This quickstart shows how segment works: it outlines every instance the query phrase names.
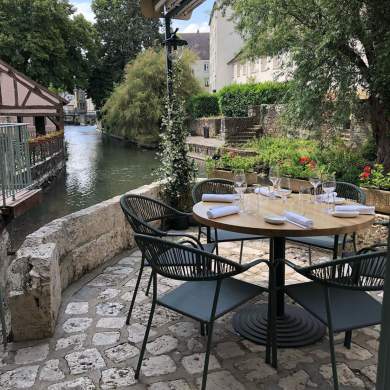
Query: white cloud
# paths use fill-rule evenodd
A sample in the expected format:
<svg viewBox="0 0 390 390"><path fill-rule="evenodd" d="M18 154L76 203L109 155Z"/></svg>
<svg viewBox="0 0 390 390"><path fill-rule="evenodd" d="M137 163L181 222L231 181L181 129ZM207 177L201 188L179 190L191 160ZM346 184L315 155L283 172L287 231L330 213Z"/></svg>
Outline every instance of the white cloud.
<svg viewBox="0 0 390 390"><path fill-rule="evenodd" d="M90 1L84 1L86 2L82 2L74 4L75 8L77 8L76 14L81 14L89 21L93 23L94 21L95 23L95 16L91 8L91 6Z"/></svg>
<svg viewBox="0 0 390 390"><path fill-rule="evenodd" d="M192 23L188 25L183 29L182 28L180 32L185 33L196 33L197 31L202 32L209 32L210 30L209 26L207 22L206 22L199 23Z"/></svg>

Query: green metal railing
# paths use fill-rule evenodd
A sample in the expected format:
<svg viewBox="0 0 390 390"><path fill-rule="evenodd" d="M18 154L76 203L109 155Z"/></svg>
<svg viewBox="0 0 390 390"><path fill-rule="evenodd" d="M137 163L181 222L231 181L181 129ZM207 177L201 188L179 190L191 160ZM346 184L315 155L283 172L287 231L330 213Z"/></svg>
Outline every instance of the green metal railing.
<svg viewBox="0 0 390 390"><path fill-rule="evenodd" d="M29 136L27 124L0 124L0 182L2 207L6 207L9 199L15 200L17 192L21 191L29 187L32 183L28 140Z"/></svg>

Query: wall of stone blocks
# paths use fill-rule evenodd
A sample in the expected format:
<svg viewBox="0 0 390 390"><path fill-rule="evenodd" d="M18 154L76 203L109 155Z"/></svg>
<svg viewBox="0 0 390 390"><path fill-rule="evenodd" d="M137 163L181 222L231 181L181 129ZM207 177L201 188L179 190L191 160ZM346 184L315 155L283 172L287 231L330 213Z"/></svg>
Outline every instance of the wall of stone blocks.
<svg viewBox="0 0 390 390"><path fill-rule="evenodd" d="M217 138L221 133L221 118L197 118L199 119L191 120L189 126L190 126L190 130L192 135L200 136L204 136L204 132L203 128L206 127L204 126L209 127L209 136L213 138Z"/></svg>
<svg viewBox="0 0 390 390"><path fill-rule="evenodd" d="M12 332L15 341L46 338L53 334L60 305L62 291L68 286L84 275L106 262L119 253L134 246L133 233L121 210L119 202L120 196L113 198L51 222L28 236L18 251L7 272L7 289ZM130 193L159 198L160 190L160 184L156 182L131 191Z"/></svg>

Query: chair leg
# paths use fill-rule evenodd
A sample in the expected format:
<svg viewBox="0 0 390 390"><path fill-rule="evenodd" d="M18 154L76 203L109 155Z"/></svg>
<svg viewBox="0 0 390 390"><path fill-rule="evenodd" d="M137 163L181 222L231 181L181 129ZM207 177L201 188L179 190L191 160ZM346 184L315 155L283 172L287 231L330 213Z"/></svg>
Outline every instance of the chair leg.
<svg viewBox="0 0 390 390"><path fill-rule="evenodd" d="M311 246L308 247L309 261L309 266L313 265L312 264L312 251Z"/></svg>
<svg viewBox="0 0 390 390"><path fill-rule="evenodd" d="M138 291L142 275L144 266L144 257L142 256L140 269L139 272L134 290L132 299L127 317L126 321L126 325L129 325L132 313L135 303L136 298Z"/></svg>
<svg viewBox="0 0 390 390"><path fill-rule="evenodd" d="M152 279L153 277L151 273L149 280L147 288L145 294L147 297L149 294L152 282Z"/></svg>
<svg viewBox="0 0 390 390"><path fill-rule="evenodd" d="M157 276L153 273L152 272L153 280L153 299L148 322L143 342L135 374L135 379L139 378L141 368L144 355L152 323L156 305L157 297Z"/></svg>
<svg viewBox="0 0 390 390"><path fill-rule="evenodd" d="M240 250L240 254L239 261L240 265L242 263L242 259L243 251L244 241L241 241Z"/></svg>
<svg viewBox="0 0 390 390"><path fill-rule="evenodd" d="M3 300L2 295L0 290L0 319L2 327L2 334L4 350L6 348L7 344L7 333L5 319L5 313L3 304Z"/></svg>
<svg viewBox="0 0 390 390"><path fill-rule="evenodd" d="M352 241L355 254L356 252L357 254L357 243L356 238L356 234L355 231L352 235Z"/></svg>
<svg viewBox="0 0 390 390"><path fill-rule="evenodd" d="M352 336L352 330L349 330L345 332L344 346L349 349L351 348Z"/></svg>
<svg viewBox="0 0 390 390"><path fill-rule="evenodd" d="M208 335L207 345L205 357L203 374L201 390L205 390L206 388L207 379L208 373L209 360L211 348L213 329L214 325L214 321L212 321L206 324Z"/></svg>

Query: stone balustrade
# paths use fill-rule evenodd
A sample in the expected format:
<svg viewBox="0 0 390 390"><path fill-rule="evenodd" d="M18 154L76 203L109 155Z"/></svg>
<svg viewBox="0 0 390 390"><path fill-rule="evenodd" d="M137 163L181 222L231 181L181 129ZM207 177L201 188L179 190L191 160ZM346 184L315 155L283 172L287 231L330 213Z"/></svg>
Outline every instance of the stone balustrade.
<svg viewBox="0 0 390 390"><path fill-rule="evenodd" d="M12 334L15 341L38 339L49 337L53 335L61 302L61 295L63 290L81 277L104 263L123 250L131 248L134 244L133 233L123 214L119 204L120 195L108 200L53 221L28 236L17 253L8 270L7 277L8 305L11 317L11 324ZM158 198L160 186L158 182L130 191L132 193Z"/></svg>

